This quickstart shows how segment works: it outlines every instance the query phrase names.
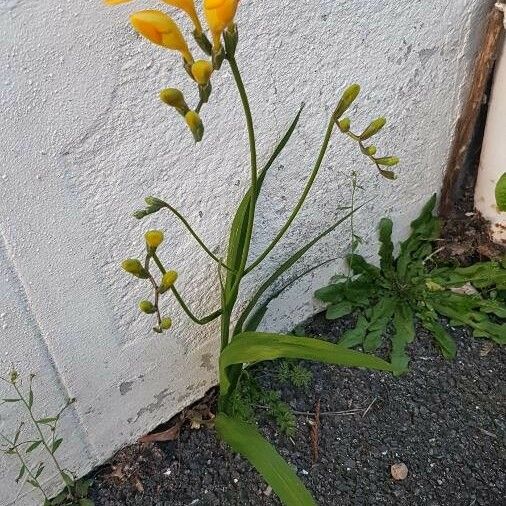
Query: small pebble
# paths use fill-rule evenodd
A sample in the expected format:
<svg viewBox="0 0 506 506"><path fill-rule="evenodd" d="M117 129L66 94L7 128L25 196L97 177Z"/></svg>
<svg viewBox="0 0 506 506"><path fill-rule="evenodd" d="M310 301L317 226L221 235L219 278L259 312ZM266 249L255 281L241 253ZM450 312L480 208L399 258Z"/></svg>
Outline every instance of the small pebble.
<svg viewBox="0 0 506 506"><path fill-rule="evenodd" d="M407 478L408 474L408 467L403 463L397 463L392 465L391 466L391 475L394 480L403 480Z"/></svg>

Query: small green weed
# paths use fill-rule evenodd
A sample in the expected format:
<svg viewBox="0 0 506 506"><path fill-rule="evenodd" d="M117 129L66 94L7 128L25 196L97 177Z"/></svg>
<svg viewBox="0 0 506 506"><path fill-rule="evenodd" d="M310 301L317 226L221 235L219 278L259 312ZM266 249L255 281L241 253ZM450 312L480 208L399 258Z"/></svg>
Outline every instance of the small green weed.
<svg viewBox="0 0 506 506"><path fill-rule="evenodd" d="M313 374L308 369L296 362L287 360L282 360L278 368L277 376L279 381L293 385L296 388L302 388L306 390L308 389L313 378Z"/></svg>
<svg viewBox="0 0 506 506"><path fill-rule="evenodd" d="M434 195L423 209L420 215L411 225L411 235L401 245L397 258L393 257L394 247L391 240L392 221L384 217L380 222L379 228L380 250L380 266L376 267L357 254L348 255L348 262L354 275L349 279L331 284L317 291L315 295L320 300L329 304L326 314L327 319L336 319L356 311L358 315L356 327L345 332L339 344L348 347L362 346L365 352L373 352L378 349L387 330L392 328L390 353L392 365L397 369L405 370L410 362L405 348L415 337L415 316L432 335L446 358L454 358L456 351L455 342L438 320L440 316L447 317L453 326L470 326L474 336L488 338L499 344L506 344L506 296L506 259L501 262L481 262L468 267L429 267L434 254L433 245L440 231L440 220L432 214L437 199Z"/></svg>
<svg viewBox="0 0 506 506"><path fill-rule="evenodd" d="M40 417L34 413L34 394L32 385L35 375L30 374L26 392L24 391L22 381L17 372L13 369L7 378L0 377L3 382L9 384L13 391L13 395L0 400L0 405L21 405L27 413L27 423L21 420L13 437L0 432L0 452L16 457L20 463L20 467L16 482L24 481L39 491L43 499L43 506L93 506L94 502L87 498L91 480L77 479L72 472L67 469L62 468L56 455L58 450L63 442L63 438L59 437L57 433L57 427L62 414L76 399L69 399L56 415ZM34 452L42 449L45 453L54 470L59 474L63 490L55 497L51 498L46 491L41 481L46 467L45 462L32 463ZM27 426L32 426L33 431L28 431Z"/></svg>
<svg viewBox="0 0 506 506"><path fill-rule="evenodd" d="M234 416L246 422L256 422L258 419L256 408L263 408L266 416L272 419L282 433L288 436L292 436L295 432L296 424L295 416L289 406L281 400L279 393L271 389L266 389L260 386L252 373L244 369L241 375L239 386L235 392L232 403Z"/></svg>

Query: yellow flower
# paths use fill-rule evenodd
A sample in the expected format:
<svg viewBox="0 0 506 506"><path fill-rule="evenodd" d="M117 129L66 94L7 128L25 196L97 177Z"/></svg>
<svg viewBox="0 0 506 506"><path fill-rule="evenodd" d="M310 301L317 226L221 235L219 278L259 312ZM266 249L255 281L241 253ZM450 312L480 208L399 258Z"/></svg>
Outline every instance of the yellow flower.
<svg viewBox="0 0 506 506"><path fill-rule="evenodd" d="M200 117L198 113L194 111L190 110L185 114L185 120L193 135L196 143L197 142L201 141L203 136L204 131L204 127Z"/></svg>
<svg viewBox="0 0 506 506"><path fill-rule="evenodd" d="M219 49L221 44L220 41L221 35L225 29L232 23L238 6L239 0L204 0L204 10L207 22L213 38L213 47L216 52Z"/></svg>
<svg viewBox="0 0 506 506"><path fill-rule="evenodd" d="M164 235L162 231L158 230L150 230L145 233L145 238L148 248L155 249L162 243L164 239Z"/></svg>
<svg viewBox="0 0 506 506"><path fill-rule="evenodd" d="M107 5L111 6L118 5L124 3L130 2L132 0L104 0L104 3Z"/></svg>
<svg viewBox="0 0 506 506"><path fill-rule="evenodd" d="M193 59L186 42L177 25L169 16L162 12L157 10L145 10L133 13L130 17L131 24L137 32L152 42L169 49L175 50L180 52L187 63L189 64L193 63Z"/></svg>
<svg viewBox="0 0 506 506"><path fill-rule="evenodd" d="M191 72L194 78L200 86L204 86L208 83L210 78L213 71L213 66L209 61L203 60L198 60L193 63L191 68Z"/></svg>
<svg viewBox="0 0 506 506"><path fill-rule="evenodd" d="M193 0L162 0L164 3L182 10L189 16L193 23L198 34L202 33L202 27L196 11L195 5Z"/></svg>

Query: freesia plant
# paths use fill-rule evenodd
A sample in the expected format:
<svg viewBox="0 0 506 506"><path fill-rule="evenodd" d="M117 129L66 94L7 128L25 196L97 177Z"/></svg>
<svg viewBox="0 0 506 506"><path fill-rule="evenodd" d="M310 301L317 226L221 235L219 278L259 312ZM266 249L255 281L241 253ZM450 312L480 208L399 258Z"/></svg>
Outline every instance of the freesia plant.
<svg viewBox="0 0 506 506"><path fill-rule="evenodd" d="M261 435L255 426L235 417L233 400L246 364L284 358L315 360L340 365L393 371L392 365L381 359L317 339L256 331L265 313L273 283L318 241L337 228L353 211L349 212L294 253L261 284L243 309L237 313L236 306L242 281L267 257L289 228L303 205L320 169L334 131L339 130L358 143L361 150L376 166L382 175L388 178L394 177L389 168L399 161L394 157L376 157L376 147L366 142L385 125L384 118L375 119L360 135L350 131L350 119L342 117L358 95L360 88L355 83L345 90L328 122L320 150L302 193L284 225L263 252L249 264L248 258L255 221L256 204L268 171L287 144L300 118L301 108L264 166L258 167L256 137L252 112L236 58L239 30L234 22L239 0L203 0L203 10L209 31L205 33L193 0L162 0L167 5L184 11L193 22L193 39L205 57L195 60L192 51L177 25L169 15L159 10L146 10L132 13L130 17L131 25L140 35L163 48L178 52L182 57L182 66L198 89L199 100L195 108L190 108L182 92L171 87L160 91L160 99L183 117L196 142L201 141L204 135L204 126L200 113L212 94L211 77L224 65L228 65L240 96L248 135L250 155L249 185L236 211L231 225L226 258L219 258L210 250L181 213L166 201L153 197L146 197L147 207L134 213L138 219L165 209L177 217L199 245L216 263L218 274L217 288L221 295L221 305L212 313L203 317L195 316L177 288L177 273L166 269L157 252L164 238L162 231L151 230L146 233L146 253L142 262L138 259L129 259L123 262L123 268L129 273L150 283L154 299L141 301L140 308L144 313L153 314L156 320L154 331L161 333L170 328L172 320L162 314L161 299L171 294L193 322L202 326L218 318L221 322L221 351L219 363L219 400L215 426L220 437L252 463L286 505L316 504L311 495L305 488L292 468ZM129 0L105 0L109 5L125 3Z"/></svg>

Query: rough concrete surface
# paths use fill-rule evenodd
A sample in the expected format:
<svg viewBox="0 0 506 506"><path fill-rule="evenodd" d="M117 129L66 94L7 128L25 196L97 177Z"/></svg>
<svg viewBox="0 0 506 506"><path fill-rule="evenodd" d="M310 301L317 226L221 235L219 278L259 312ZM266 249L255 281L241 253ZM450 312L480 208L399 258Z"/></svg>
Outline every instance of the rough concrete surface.
<svg viewBox="0 0 506 506"><path fill-rule="evenodd" d="M201 395L216 379L217 327L195 328L172 303L168 309L176 324L168 335L152 334L148 320L137 313L136 301L147 294L147 287L121 273L117 265L125 257L142 253L144 231L152 226L165 228L168 239L162 255L168 264L180 272L180 289L198 315L214 309L218 301L215 267L171 217L160 215L141 223L130 217L147 193L163 197L181 209L213 250L222 255L232 213L244 190L248 173L246 134L237 96L226 68L215 76L212 101L202 114L207 129L204 141L196 146L179 118L160 104L156 94L164 86L179 86L195 103L196 95L175 56L140 39L126 25L130 10L155 4L141 1L113 9L86 0L5 0L0 3L0 147L0 324L1 368L5 371L13 361L22 373L37 372L40 411L55 410L68 394L79 400L63 421L65 442L60 452L65 464L82 474ZM406 226L430 193L438 189L484 15L491 2L436 0L425 2L310 0L266 2L242 0L238 15L241 37L238 58L255 112L260 160L265 160L303 100L307 105L292 142L272 170L261 199L252 255L259 253L282 224L299 193L316 155L327 118L345 84L361 82L364 92L352 115L360 126L381 113L391 120L379 143L382 152L400 155L399 179L392 183L382 180L346 139L334 136L317 184L292 232L244 286L244 296L294 248L337 218L336 208L349 200L351 169L359 171L364 199L374 198L358 215L359 232L368 242L365 253L374 251L374 231L378 218L387 211ZM337 261L315 272L276 301L265 322L270 329L283 329L314 311L310 293L340 266ZM0 460L0 504L32 505L33 498L13 482L18 467L2 456ZM338 257L348 240L344 227L306 256L294 273L326 258ZM0 429L9 432L16 422L16 412L1 408ZM189 34L188 21L178 18Z"/></svg>

